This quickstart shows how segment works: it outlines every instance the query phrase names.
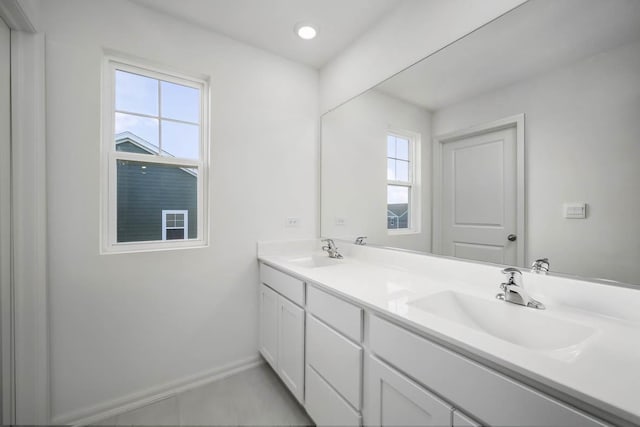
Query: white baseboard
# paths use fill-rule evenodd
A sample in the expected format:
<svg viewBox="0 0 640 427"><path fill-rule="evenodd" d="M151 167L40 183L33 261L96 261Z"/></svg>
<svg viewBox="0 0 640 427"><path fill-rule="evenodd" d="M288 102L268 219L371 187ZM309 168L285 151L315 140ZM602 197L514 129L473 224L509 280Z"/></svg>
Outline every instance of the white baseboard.
<svg viewBox="0 0 640 427"><path fill-rule="evenodd" d="M222 366L208 371L155 387L91 407L53 417L53 425L71 425L79 427L97 423L104 420L176 395L183 392L202 386L263 364L264 360L258 355Z"/></svg>

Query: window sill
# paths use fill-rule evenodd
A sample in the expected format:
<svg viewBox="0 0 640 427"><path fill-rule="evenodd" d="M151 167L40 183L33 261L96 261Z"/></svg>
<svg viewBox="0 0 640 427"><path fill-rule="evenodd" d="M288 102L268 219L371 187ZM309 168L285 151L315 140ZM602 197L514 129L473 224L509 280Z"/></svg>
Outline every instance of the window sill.
<svg viewBox="0 0 640 427"><path fill-rule="evenodd" d="M197 240L186 240L167 242L162 241L158 242L142 242L120 243L112 244L101 248L101 255L106 255L130 253L151 252L171 251L175 250L194 249L204 248L209 246L207 241L201 240Z"/></svg>
<svg viewBox="0 0 640 427"><path fill-rule="evenodd" d="M389 230L389 228L387 231L389 236L406 235L415 235L420 234L420 230L410 229L393 229Z"/></svg>

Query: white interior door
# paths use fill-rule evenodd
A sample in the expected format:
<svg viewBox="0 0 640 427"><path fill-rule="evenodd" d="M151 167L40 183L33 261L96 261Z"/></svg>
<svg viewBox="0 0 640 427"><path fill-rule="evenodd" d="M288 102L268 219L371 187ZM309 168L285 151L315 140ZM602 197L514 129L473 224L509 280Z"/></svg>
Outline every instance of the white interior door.
<svg viewBox="0 0 640 427"><path fill-rule="evenodd" d="M502 264L518 265L518 246L516 242L519 238L517 228L518 197L517 168L517 127L506 128L454 139L442 143L441 168L441 211L440 250L442 254L462 258Z"/></svg>
<svg viewBox="0 0 640 427"><path fill-rule="evenodd" d="M11 294L10 251L11 247L10 233L11 229L10 218L11 209L10 200L11 179L10 146L11 135L10 92L10 29L0 17L0 305L0 349L1 347L0 358L2 365L0 370L2 403L0 407L0 424L6 425L13 424L12 415L12 394L11 339L12 334L11 319Z"/></svg>

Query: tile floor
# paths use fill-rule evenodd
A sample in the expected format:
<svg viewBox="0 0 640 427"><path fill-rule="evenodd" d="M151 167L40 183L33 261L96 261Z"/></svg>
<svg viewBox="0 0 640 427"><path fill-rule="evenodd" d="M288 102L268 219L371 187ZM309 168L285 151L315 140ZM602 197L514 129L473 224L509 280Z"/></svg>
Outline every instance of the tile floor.
<svg viewBox="0 0 640 427"><path fill-rule="evenodd" d="M179 426L307 426L314 425L301 406L267 365L265 364L215 382L180 394L141 408L105 420L94 425L133 426L164 426L168 425Z"/></svg>

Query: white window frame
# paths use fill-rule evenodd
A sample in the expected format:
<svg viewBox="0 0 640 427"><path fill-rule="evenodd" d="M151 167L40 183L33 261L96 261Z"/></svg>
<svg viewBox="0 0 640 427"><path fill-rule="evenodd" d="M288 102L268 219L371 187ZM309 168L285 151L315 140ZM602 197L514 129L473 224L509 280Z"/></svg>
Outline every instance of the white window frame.
<svg viewBox="0 0 640 427"><path fill-rule="evenodd" d="M167 229L183 229L185 238L183 239L172 239L175 240L188 240L188 219L189 221L188 214L188 210L162 210L162 240L166 242L166 233ZM167 214L180 214L184 215L184 225L181 227L167 227Z"/></svg>
<svg viewBox="0 0 640 427"><path fill-rule="evenodd" d="M125 58L110 54L104 56L103 64L102 89L101 195L101 254L151 251L186 248L207 247L209 238L208 209L209 143L210 139L209 126L209 102L210 98L209 79L203 76L190 76L141 60ZM115 73L117 69L168 82L199 89L201 94L200 107L200 143L199 160L116 151L115 138ZM197 239L165 240L134 242L117 242L117 160L131 161L197 169Z"/></svg>
<svg viewBox="0 0 640 427"><path fill-rule="evenodd" d="M389 128L385 135L385 160L389 159L388 154L386 140L389 135L405 139L409 141L409 182L386 179L385 192L385 196L388 196L388 185L407 187L409 188L409 209L408 228L398 229L389 229L385 221L385 225L388 235L397 235L416 234L420 233L422 220L421 211L421 137L419 133L406 130Z"/></svg>

